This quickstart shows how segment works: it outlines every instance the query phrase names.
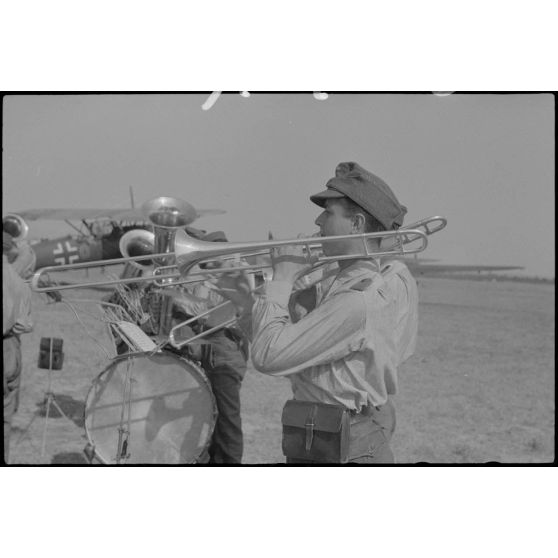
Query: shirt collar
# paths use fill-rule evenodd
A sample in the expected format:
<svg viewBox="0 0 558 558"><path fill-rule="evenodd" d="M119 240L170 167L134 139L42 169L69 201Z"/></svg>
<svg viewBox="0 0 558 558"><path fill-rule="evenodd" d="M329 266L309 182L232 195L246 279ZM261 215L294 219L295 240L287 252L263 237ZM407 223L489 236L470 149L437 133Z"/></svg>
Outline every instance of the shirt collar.
<svg viewBox="0 0 558 558"><path fill-rule="evenodd" d="M336 277L336 281L344 282L356 278L364 273L371 272L379 273L380 269L380 264L379 260L373 259L359 259L345 269L340 270Z"/></svg>
<svg viewBox="0 0 558 558"><path fill-rule="evenodd" d="M340 288L349 283L353 282L364 275L370 276L370 273L378 274L380 267L379 260L373 259L359 259L345 269L340 270L334 279L327 292L329 295L336 291Z"/></svg>

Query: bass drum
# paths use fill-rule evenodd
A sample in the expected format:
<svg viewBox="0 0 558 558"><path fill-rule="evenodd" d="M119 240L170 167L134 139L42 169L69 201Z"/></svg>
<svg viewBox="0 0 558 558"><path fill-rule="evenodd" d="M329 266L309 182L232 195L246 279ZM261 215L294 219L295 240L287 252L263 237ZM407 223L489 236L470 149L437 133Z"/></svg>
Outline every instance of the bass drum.
<svg viewBox="0 0 558 558"><path fill-rule="evenodd" d="M200 367L193 362L172 353L163 351L155 354L143 353L132 353L116 357L94 381L87 395L85 407L85 428L90 447L100 462L107 464L181 464L196 463L206 455L217 416L217 409L209 381Z"/></svg>

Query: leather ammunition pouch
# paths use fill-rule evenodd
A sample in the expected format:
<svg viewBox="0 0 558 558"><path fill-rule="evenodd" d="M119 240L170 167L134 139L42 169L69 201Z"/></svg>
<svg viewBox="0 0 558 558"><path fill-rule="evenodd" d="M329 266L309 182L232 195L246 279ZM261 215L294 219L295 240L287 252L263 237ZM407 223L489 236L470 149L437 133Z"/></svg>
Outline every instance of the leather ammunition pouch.
<svg viewBox="0 0 558 558"><path fill-rule="evenodd" d="M341 406L293 400L288 400L284 406L282 416L283 433L282 446L283 453L286 457L326 463L347 463L349 450L350 415L348 410Z"/></svg>

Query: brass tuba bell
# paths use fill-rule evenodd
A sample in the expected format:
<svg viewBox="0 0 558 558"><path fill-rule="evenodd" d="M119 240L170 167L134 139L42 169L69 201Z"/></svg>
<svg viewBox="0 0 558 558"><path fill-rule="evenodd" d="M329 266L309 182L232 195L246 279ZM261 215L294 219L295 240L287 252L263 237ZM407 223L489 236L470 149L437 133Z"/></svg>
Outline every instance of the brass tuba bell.
<svg viewBox="0 0 558 558"><path fill-rule="evenodd" d="M137 256L148 256L154 254L155 234L150 231L142 229L134 229L128 231L120 238L119 245L120 252L125 259ZM139 269L144 270L149 268L154 264L150 258L138 261L129 261L129 264Z"/></svg>
<svg viewBox="0 0 558 558"><path fill-rule="evenodd" d="M163 257L155 258L154 265L157 266L169 265L174 262L174 244L176 232L182 229L192 221L192 215L196 215L195 209L188 203L180 199L176 198L161 196L153 199L147 202L142 205L142 210L152 225L154 236L154 244L153 249L155 254L169 253L169 257Z"/></svg>
<svg viewBox="0 0 558 558"><path fill-rule="evenodd" d="M16 214L8 214L3 217L3 231L6 232L12 236L14 240L18 241L26 238L29 231L29 227L23 218Z"/></svg>

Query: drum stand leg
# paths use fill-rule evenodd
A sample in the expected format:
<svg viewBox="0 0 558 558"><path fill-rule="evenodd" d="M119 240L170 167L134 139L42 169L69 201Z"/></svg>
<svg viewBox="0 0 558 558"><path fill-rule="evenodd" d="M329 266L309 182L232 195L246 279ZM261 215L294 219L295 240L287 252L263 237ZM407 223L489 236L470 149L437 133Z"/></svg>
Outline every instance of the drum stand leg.
<svg viewBox="0 0 558 558"><path fill-rule="evenodd" d="M129 432L127 428L118 427L118 441L116 461L117 465L121 463L121 460L125 460L130 457L130 455L127 450L128 450L128 442Z"/></svg>
<svg viewBox="0 0 558 558"><path fill-rule="evenodd" d="M131 376L130 360L128 360L126 375L126 380L124 384L124 388L121 412L120 424L118 430L118 439L116 459L117 464L125 463L130 456L128 452L128 445L130 434L131 406L132 390L132 384L134 380ZM126 427L124 424L124 418L125 409L127 410Z"/></svg>

